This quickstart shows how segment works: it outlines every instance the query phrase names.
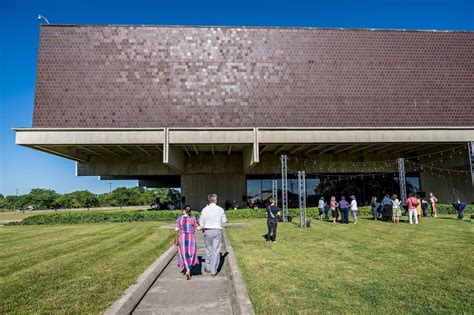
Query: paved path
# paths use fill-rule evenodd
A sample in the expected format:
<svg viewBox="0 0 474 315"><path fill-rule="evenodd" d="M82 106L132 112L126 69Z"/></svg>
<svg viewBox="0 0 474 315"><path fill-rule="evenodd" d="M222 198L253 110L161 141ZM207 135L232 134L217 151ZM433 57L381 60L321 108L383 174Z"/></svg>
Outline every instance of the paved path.
<svg viewBox="0 0 474 315"><path fill-rule="evenodd" d="M221 262L222 268L216 277L211 277L209 273L204 272L204 268L200 265L196 266L192 271L192 278L188 282L180 272L177 265L177 254L158 278L140 302L132 314L232 314L232 309L230 295L230 284L227 276L228 272L228 268L221 255ZM205 257L204 251L203 234L200 232L196 232L199 260ZM222 251L225 253L224 245Z"/></svg>

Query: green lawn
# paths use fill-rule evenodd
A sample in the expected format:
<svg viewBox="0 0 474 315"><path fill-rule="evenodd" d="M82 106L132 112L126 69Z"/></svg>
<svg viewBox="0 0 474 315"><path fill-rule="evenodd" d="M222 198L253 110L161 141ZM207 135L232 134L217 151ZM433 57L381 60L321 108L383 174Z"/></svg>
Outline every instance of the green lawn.
<svg viewBox="0 0 474 315"><path fill-rule="evenodd" d="M113 301L117 299L156 258L170 246L174 231L169 229L159 229L160 222L134 222L132 223L114 223L79 225L41 226L12 226L0 227L0 314L11 313L73 313L78 314L93 313L98 314L104 311Z"/></svg>
<svg viewBox="0 0 474 315"><path fill-rule="evenodd" d="M25 218L40 213L25 213L7 212L0 212L0 222L5 222L21 220Z"/></svg>
<svg viewBox="0 0 474 315"><path fill-rule="evenodd" d="M472 223L468 220L460 221L445 216L440 218L426 218L417 226L404 223L396 224L360 219L358 224L343 225L313 220L311 228L303 230L292 224L278 224L277 244L265 242L261 235L266 234L266 220L254 220L251 227L231 227L227 229L249 294L257 314L355 313L369 314L374 313L472 313L474 309L474 232Z"/></svg>

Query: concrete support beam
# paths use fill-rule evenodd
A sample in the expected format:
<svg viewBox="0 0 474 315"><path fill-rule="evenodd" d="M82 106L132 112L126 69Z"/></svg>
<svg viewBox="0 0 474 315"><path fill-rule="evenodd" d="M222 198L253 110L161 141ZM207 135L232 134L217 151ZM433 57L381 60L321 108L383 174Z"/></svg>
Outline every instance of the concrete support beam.
<svg viewBox="0 0 474 315"><path fill-rule="evenodd" d="M288 146L284 145L281 145L274 153L274 155L277 155L284 150L286 150L284 149Z"/></svg>
<svg viewBox="0 0 474 315"><path fill-rule="evenodd" d="M163 163L175 171L179 173L184 173L184 157L183 152L175 147L171 147L169 141L169 129L165 127L163 146Z"/></svg>
<svg viewBox="0 0 474 315"><path fill-rule="evenodd" d="M353 154L360 151L363 151L374 146L376 146L375 144L371 145L366 145L362 144L357 147L356 147L347 153L352 154Z"/></svg>
<svg viewBox="0 0 474 315"><path fill-rule="evenodd" d="M128 150L121 146L118 146L120 149L128 154L132 155L132 152Z"/></svg>
<svg viewBox="0 0 474 315"><path fill-rule="evenodd" d="M131 178L135 176L144 176L175 175L180 174L164 164L163 164L161 156L122 156L118 157L112 156L90 156L89 161L79 162L77 164L76 176L127 176Z"/></svg>
<svg viewBox="0 0 474 315"><path fill-rule="evenodd" d="M32 147L32 148L48 153L73 160L78 162L82 162L85 163L89 160L88 156L79 153L72 149L66 148L47 148L42 146L37 145L33 146Z"/></svg>
<svg viewBox="0 0 474 315"><path fill-rule="evenodd" d="M174 147L169 146L167 152L168 150L168 155L167 160L163 159L163 163L172 169L179 173L183 173L184 171L184 155L182 151L175 147Z"/></svg>
<svg viewBox="0 0 474 315"><path fill-rule="evenodd" d="M313 145L311 148L304 152L305 155L317 150L318 150L323 147L325 146L323 145Z"/></svg>
<svg viewBox="0 0 474 315"><path fill-rule="evenodd" d="M109 149L105 146L99 146L100 149L105 151L113 155L117 155L115 156L119 155L115 152Z"/></svg>
<svg viewBox="0 0 474 315"><path fill-rule="evenodd" d="M364 153L369 153L377 151L381 151L381 150L386 148L392 146L392 144L387 144L383 145L379 145L374 147L375 148L364 150Z"/></svg>
<svg viewBox="0 0 474 315"><path fill-rule="evenodd" d="M251 167L255 166L259 161L258 156L258 151L255 151L254 147L246 147L243 151L243 168L244 172L248 171Z"/></svg>
<svg viewBox="0 0 474 315"><path fill-rule="evenodd" d="M147 155L151 155L152 154L140 146L136 146L138 149Z"/></svg>
<svg viewBox="0 0 474 315"><path fill-rule="evenodd" d="M354 145L347 147L348 146L343 146L343 147L339 149L334 151L334 154L338 154L343 152L345 151L349 151L349 150L354 148L358 146L359 145Z"/></svg>
<svg viewBox="0 0 474 315"><path fill-rule="evenodd" d="M183 147L185 151L189 158L190 156L191 158L191 155L187 147L188 146L183 146Z"/></svg>
<svg viewBox="0 0 474 315"><path fill-rule="evenodd" d="M199 156L199 152L196 146L194 144L193 148L196 155L197 156Z"/></svg>
<svg viewBox="0 0 474 315"><path fill-rule="evenodd" d="M336 146L330 145L328 147L318 152L320 155L330 151L340 146L338 145L334 145Z"/></svg>
<svg viewBox="0 0 474 315"><path fill-rule="evenodd" d="M83 146L79 146L77 147L83 150L91 153L95 155L100 155L98 156L104 155L90 148L85 147Z"/></svg>
<svg viewBox="0 0 474 315"><path fill-rule="evenodd" d="M305 148L308 145L297 145L296 147L292 149L289 153L290 155L296 153L296 152L301 150Z"/></svg>

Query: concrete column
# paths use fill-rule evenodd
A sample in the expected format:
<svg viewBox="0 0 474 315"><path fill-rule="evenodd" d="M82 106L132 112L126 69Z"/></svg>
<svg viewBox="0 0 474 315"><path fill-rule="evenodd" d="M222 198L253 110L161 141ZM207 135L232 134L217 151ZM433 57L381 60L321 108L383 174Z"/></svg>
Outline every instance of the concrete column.
<svg viewBox="0 0 474 315"><path fill-rule="evenodd" d="M182 175L181 180L182 195L186 198L185 203L191 205L192 209L199 210L206 206L208 194L215 193L218 195L218 204L223 208L226 201L235 202L240 205L242 204L242 197L245 193L246 187L245 175L241 174L225 174L221 175Z"/></svg>

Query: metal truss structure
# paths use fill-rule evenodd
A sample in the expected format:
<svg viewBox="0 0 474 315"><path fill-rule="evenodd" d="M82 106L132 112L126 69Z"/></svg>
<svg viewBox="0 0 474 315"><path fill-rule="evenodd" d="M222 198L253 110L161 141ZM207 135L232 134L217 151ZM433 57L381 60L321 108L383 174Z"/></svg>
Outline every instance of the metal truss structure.
<svg viewBox="0 0 474 315"><path fill-rule="evenodd" d="M305 228L307 227L306 194L306 188L305 171L298 171L298 184L299 206L299 227L301 228Z"/></svg>
<svg viewBox="0 0 474 315"><path fill-rule="evenodd" d="M281 182L282 188L282 206L283 218L285 222L288 222L288 218L289 214L288 211L288 183L287 178L288 164L288 160L287 155L281 155L280 160L281 168L282 184Z"/></svg>

